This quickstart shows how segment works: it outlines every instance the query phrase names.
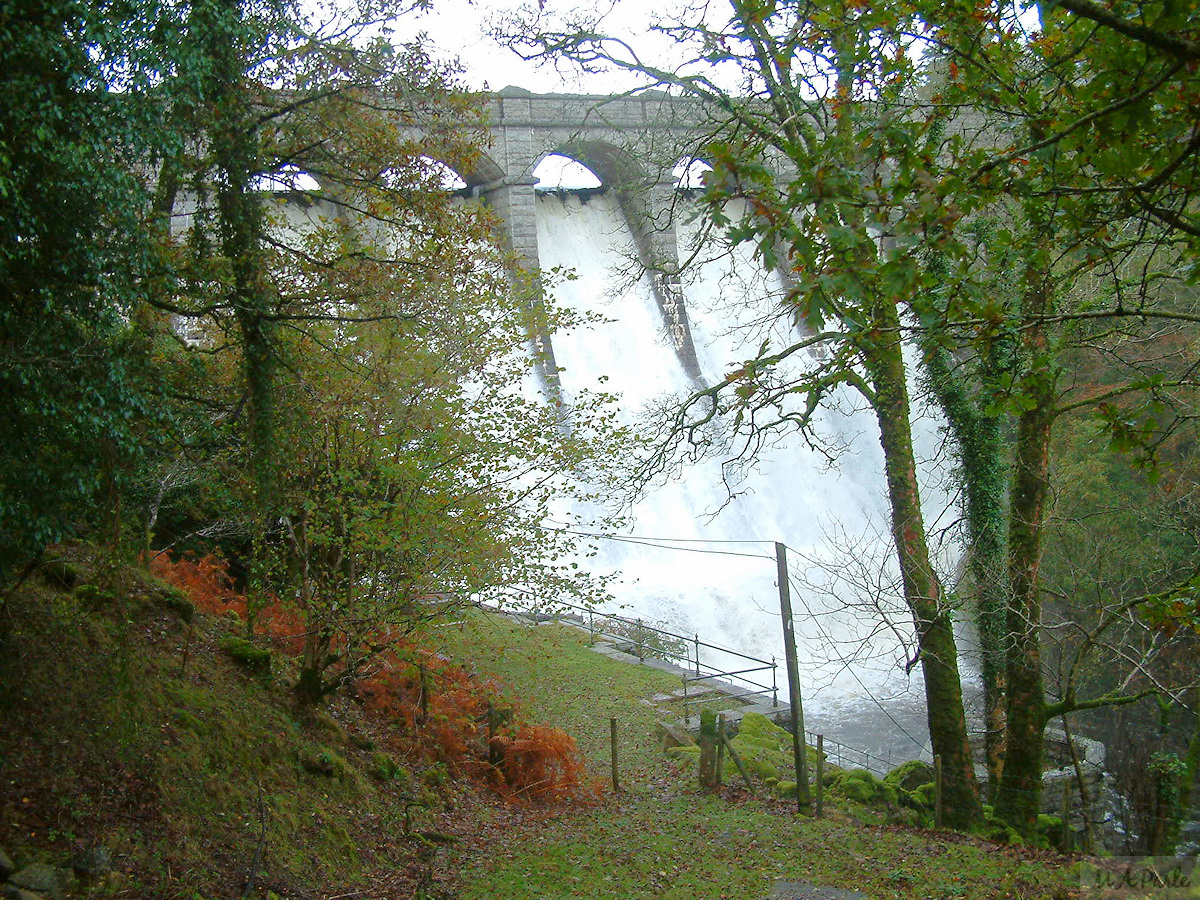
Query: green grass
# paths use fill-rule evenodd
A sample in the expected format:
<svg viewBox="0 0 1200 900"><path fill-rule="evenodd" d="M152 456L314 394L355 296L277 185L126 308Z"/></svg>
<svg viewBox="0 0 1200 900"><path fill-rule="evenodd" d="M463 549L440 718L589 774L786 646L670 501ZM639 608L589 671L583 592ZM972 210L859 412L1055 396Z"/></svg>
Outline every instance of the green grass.
<svg viewBox="0 0 1200 900"><path fill-rule="evenodd" d="M748 799L731 768L724 797L699 794L693 765L673 762L659 749L658 722L679 715L678 707L649 700L679 687L680 679L647 666L616 662L590 650L586 633L549 623L531 628L499 615L470 611L420 635L429 648L505 684L497 701L512 703L523 721L558 726L573 735L596 783L609 780L609 718L618 720L622 793L604 792L596 805L513 806L459 783L432 790L428 771L382 756L381 732L352 701L336 699L327 714L304 714L293 704L285 656L273 674L251 672L221 651L237 624L201 615L189 626L170 604L139 601L137 583L100 603L39 582L14 596L0 640L0 846L21 861L65 862L76 845L109 847L124 877L114 896L182 898L238 896L266 820L258 898L270 888L281 897L371 896L380 900L414 896L418 879L433 873L434 896L459 900L530 900L534 898L765 898L778 878L865 891L874 898L1060 897L1075 876L1057 861L966 838L882 825L887 813L847 803L822 820L800 818L788 802ZM406 798L415 790L435 806L413 808L414 828L454 834L461 842L435 852L403 832Z"/></svg>
<svg viewBox="0 0 1200 900"><path fill-rule="evenodd" d="M863 891L875 898L1026 898L1063 896L1078 876L1052 859L1028 859L1007 848L956 835L938 835L909 828L863 825L852 816L883 818L874 810L834 808L824 820L798 817L790 803L701 795L693 772L680 770L659 749L655 726L664 712L648 704L650 696L678 688L678 679L648 667L615 662L587 649L587 634L551 624L528 627L494 615L471 612L457 625L438 629L432 638L448 656L470 659L481 673L497 675L510 684L526 716L572 732L597 778L608 777L609 716L619 720L622 791L593 808L566 811L554 818L535 817L523 824L494 830L485 853L457 857L463 900L526 900L530 898L674 898L692 900L766 897L777 878Z"/></svg>
<svg viewBox="0 0 1200 900"><path fill-rule="evenodd" d="M138 600L148 588L135 580L126 594L99 606L34 583L14 597L0 642L0 816L0 846L21 864L40 860L64 866L78 845L109 848L122 877L116 896L181 898L239 896L261 836L263 847L257 884L285 896L311 896L315 887L335 885L346 891L367 881L380 869L401 868L412 861L411 842L403 839L402 783L371 779L372 755L320 726L319 719L296 708L286 680L248 671L221 650L235 623L199 615L190 627L172 605ZM355 727L355 707L343 703L338 716ZM305 763L314 758L328 763L326 774ZM183 668L183 646L190 647L187 668Z"/></svg>

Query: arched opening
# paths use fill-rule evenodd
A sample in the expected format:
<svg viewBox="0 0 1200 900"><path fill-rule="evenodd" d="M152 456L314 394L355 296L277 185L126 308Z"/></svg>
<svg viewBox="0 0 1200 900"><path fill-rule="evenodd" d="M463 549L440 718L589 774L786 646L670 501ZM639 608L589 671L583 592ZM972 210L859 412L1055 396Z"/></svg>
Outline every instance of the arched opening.
<svg viewBox="0 0 1200 900"><path fill-rule="evenodd" d="M321 187L315 177L292 164L285 164L275 171L261 174L252 179L251 188L256 191L275 194L293 192L302 192L309 193L318 191Z"/></svg>
<svg viewBox="0 0 1200 900"><path fill-rule="evenodd" d="M695 157L684 157L677 162L672 171L676 188L680 190L691 191L703 189L706 174L712 170L712 166L705 161Z"/></svg>
<svg viewBox="0 0 1200 900"><path fill-rule="evenodd" d="M435 179L441 189L451 193L461 191L467 188L467 183L460 174L444 162L425 156L419 158L419 163L423 168L426 175Z"/></svg>
<svg viewBox="0 0 1200 900"><path fill-rule="evenodd" d="M535 191L594 190L603 187L600 178L588 167L578 161L557 153L552 153L542 158L532 172L536 180Z"/></svg>
<svg viewBox="0 0 1200 900"><path fill-rule="evenodd" d="M467 188L467 183L461 175L444 162L427 156L420 156L397 165L385 169L379 173L378 180L381 186L392 191L415 191L436 189L451 193L462 191Z"/></svg>

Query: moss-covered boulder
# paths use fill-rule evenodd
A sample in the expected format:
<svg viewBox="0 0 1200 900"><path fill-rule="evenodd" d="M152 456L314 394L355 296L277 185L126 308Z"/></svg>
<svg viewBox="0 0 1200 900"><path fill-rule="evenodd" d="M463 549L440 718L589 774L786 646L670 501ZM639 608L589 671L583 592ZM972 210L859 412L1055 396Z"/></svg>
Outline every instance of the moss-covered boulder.
<svg viewBox="0 0 1200 900"><path fill-rule="evenodd" d="M884 782L908 792L913 792L922 786L934 783L934 767L928 763L918 760L910 760L890 771L884 778Z"/></svg>
<svg viewBox="0 0 1200 900"><path fill-rule="evenodd" d="M1033 842L1039 849L1057 848L1065 852L1071 849L1068 840L1069 831L1061 817L1044 814L1038 814L1036 822L1036 830Z"/></svg>
<svg viewBox="0 0 1200 900"><path fill-rule="evenodd" d="M792 735L761 714L751 713L742 718L737 735L732 739L731 743L749 772L765 780L769 779L780 780L782 770L790 771L792 767Z"/></svg>
<svg viewBox="0 0 1200 900"><path fill-rule="evenodd" d="M43 561L40 566L40 570L43 577L50 585L65 590L73 589L84 577L81 570L73 561L58 557L52 557Z"/></svg>
<svg viewBox="0 0 1200 900"><path fill-rule="evenodd" d="M760 713L749 713L742 718L737 735L730 741L749 772L767 781L781 781L785 775L794 778L793 738L791 733ZM807 763L811 773L816 766L817 752L813 747L806 747Z"/></svg>
<svg viewBox="0 0 1200 900"><path fill-rule="evenodd" d="M669 747L664 751L668 756L679 761L689 763L697 763L700 755L700 750L699 746L695 744L685 745Z"/></svg>
<svg viewBox="0 0 1200 900"><path fill-rule="evenodd" d="M984 804L983 808L984 818L982 829L983 836L999 843L1021 846L1025 844L1025 840L1016 829L1011 826L1004 820L995 816L991 805Z"/></svg>
<svg viewBox="0 0 1200 900"><path fill-rule="evenodd" d="M113 591L102 588L98 585L91 583L80 584L73 592L83 609L89 613L93 613L116 603L116 595Z"/></svg>
<svg viewBox="0 0 1200 900"><path fill-rule="evenodd" d="M895 805L900 801L895 787L880 780L867 770L861 769L853 769L844 772L830 784L830 791L836 795L866 805L888 804Z"/></svg>
<svg viewBox="0 0 1200 900"><path fill-rule="evenodd" d="M297 753L297 762L302 770L311 774L340 779L345 777L349 771L346 761L334 751L327 748L309 744L300 747Z"/></svg>
<svg viewBox="0 0 1200 900"><path fill-rule="evenodd" d="M236 662L258 675L263 676L269 675L272 667L272 655L270 650L259 647L244 638L229 636L222 640L220 646L221 650Z"/></svg>
<svg viewBox="0 0 1200 900"><path fill-rule="evenodd" d="M797 791L798 785L796 781L790 781L786 780L776 782L772 787L772 793L777 797L783 799L795 799L797 796Z"/></svg>
<svg viewBox="0 0 1200 900"><path fill-rule="evenodd" d="M151 599L157 607L174 613L184 624L189 624L193 621L195 614L195 606L185 593L178 588L164 584L160 589L155 591Z"/></svg>
<svg viewBox="0 0 1200 900"><path fill-rule="evenodd" d="M908 796L921 808L927 810L933 810L936 802L936 788L935 783L932 782L922 785L912 791L908 792Z"/></svg>
<svg viewBox="0 0 1200 900"><path fill-rule="evenodd" d="M402 788L412 782L412 776L409 770L397 762L391 755L381 751L377 751L371 754L371 759L368 768L368 774L377 781L384 782L398 782Z"/></svg>

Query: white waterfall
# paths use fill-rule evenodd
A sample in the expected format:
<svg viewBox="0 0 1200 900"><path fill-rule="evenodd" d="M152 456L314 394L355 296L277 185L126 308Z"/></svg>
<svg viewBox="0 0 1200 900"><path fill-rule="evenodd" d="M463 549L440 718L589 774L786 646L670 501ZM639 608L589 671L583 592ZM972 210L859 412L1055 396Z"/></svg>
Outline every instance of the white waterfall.
<svg viewBox="0 0 1200 900"><path fill-rule="evenodd" d="M789 546L805 707L810 729L824 721L847 742L911 757L915 751L904 731L925 742L919 674L904 675L905 650L896 634L911 633L911 623L894 593L883 602L896 627L890 629L876 610L862 607L852 583L893 577L882 456L872 413L847 401L846 408L822 413L821 430L842 449L834 465L795 434L786 436L762 453L729 502L718 459L693 466L638 501L629 533L640 542L602 540L594 569L621 573L613 591L622 613L665 622L669 628L758 656L780 658L782 696L782 645L773 543L779 540ZM683 395L694 389L666 337L648 277L628 285L633 240L611 196L555 193L538 198L538 235L541 268L564 267L577 276L555 288L559 300L569 307L605 316L606 323L555 336L554 347L565 394L594 387L618 394L629 416L666 394ZM758 324L778 297L779 287L759 273L757 263L737 254L702 265L683 285L704 382L712 384L753 353L774 326ZM925 480L926 512L932 522L947 515L948 500L931 471ZM935 457L941 439L933 422L917 422L918 451ZM850 710L857 719L878 718L870 736L836 725ZM681 252L690 242L689 228L681 228ZM772 347L798 335L774 334ZM904 717L902 727L886 720Z"/></svg>

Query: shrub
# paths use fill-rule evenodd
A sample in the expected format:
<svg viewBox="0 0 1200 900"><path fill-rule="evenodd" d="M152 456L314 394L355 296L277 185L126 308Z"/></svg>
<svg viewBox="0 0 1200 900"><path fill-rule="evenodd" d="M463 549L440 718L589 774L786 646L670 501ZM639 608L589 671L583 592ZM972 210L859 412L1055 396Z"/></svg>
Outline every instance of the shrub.
<svg viewBox="0 0 1200 900"><path fill-rule="evenodd" d="M213 615L219 615L231 609L236 610L241 618L245 616L245 597L237 592L228 573L228 563L218 554L210 553L200 557L188 553L175 559L169 551L162 551L151 559L150 566L151 572L162 580L184 592L195 608Z"/></svg>
<svg viewBox="0 0 1200 900"><path fill-rule="evenodd" d="M512 736L499 736L495 740L502 752L501 770L506 788L513 796L543 800L577 799L583 787L584 768L580 760L574 739L560 729L541 725L525 725Z"/></svg>
<svg viewBox="0 0 1200 900"><path fill-rule="evenodd" d="M412 647L403 647L380 656L375 672L357 682L357 691L370 715L394 725L387 744L405 756L437 764L439 771L452 771L485 782L510 798L541 800L581 799L588 792L584 783L583 768L573 739L562 730L539 725L515 725L516 713L510 706L495 703L501 687L492 679L481 679L431 653ZM488 706L493 710L493 729L488 729Z"/></svg>

